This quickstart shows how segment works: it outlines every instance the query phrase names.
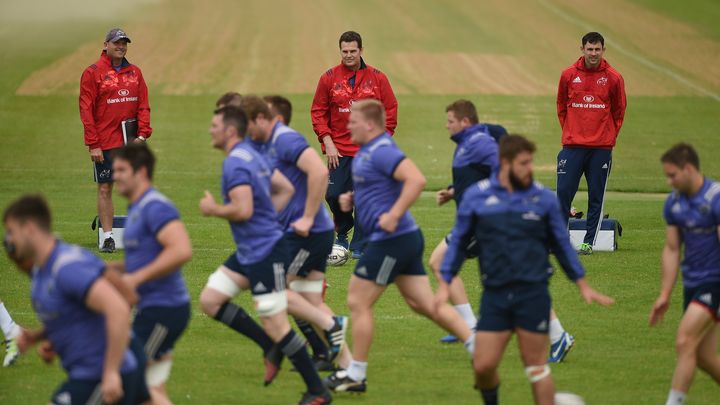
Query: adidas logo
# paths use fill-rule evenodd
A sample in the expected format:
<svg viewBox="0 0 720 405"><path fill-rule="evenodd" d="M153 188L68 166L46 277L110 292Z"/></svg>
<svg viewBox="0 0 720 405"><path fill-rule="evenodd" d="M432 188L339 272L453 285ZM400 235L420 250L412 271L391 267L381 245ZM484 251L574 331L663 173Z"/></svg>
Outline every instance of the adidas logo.
<svg viewBox="0 0 720 405"><path fill-rule="evenodd" d="M490 197L486 199L485 204L486 205L494 205L499 204L500 201L499 200L495 195L491 195Z"/></svg>
<svg viewBox="0 0 720 405"><path fill-rule="evenodd" d="M365 266L361 266L363 267L359 267L356 271L357 274L361 276L367 276L367 270Z"/></svg>
<svg viewBox="0 0 720 405"><path fill-rule="evenodd" d="M712 294L710 293L704 293L706 294L702 294L698 299L699 301L708 305L712 305Z"/></svg>
<svg viewBox="0 0 720 405"><path fill-rule="evenodd" d="M602 167L602 169L608 169L608 165L606 162Z"/></svg>
<svg viewBox="0 0 720 405"><path fill-rule="evenodd" d="M582 81L579 76L576 76L575 79L573 79L572 83L582 83Z"/></svg>
<svg viewBox="0 0 720 405"><path fill-rule="evenodd" d="M548 326L547 322L548 321L544 320L537 326L537 330L542 331L543 331L547 330Z"/></svg>
<svg viewBox="0 0 720 405"><path fill-rule="evenodd" d="M259 282L254 286L253 291L256 292L267 292L267 289L262 282Z"/></svg>

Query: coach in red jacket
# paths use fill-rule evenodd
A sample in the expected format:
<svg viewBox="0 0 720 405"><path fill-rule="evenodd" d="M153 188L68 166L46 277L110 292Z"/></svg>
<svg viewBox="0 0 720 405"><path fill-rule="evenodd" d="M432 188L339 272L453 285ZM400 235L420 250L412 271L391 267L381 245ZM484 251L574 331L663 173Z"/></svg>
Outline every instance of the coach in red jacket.
<svg viewBox="0 0 720 405"><path fill-rule="evenodd" d="M349 31L341 35L339 42L342 59L340 64L326 71L319 80L311 109L312 124L323 151L326 155L330 174L326 199L333 214L336 227L337 237L336 243L348 247L347 235L354 225L352 213L341 212L338 202L339 195L353 189L351 162L360 147L351 142L350 132L347 128L351 105L355 101L366 99L377 99L384 105L386 113L386 129L389 134L393 134L397 124L397 101L387 77L380 71L372 66L366 65L362 57L362 38L357 32ZM362 254L363 242L362 232L356 226L352 242L349 246L354 258L358 258Z"/></svg>
<svg viewBox="0 0 720 405"><path fill-rule="evenodd" d="M575 63L563 71L560 78L557 97L557 111L562 131L562 148L557 158L557 193L564 216L568 215L581 178L584 173L588 187L588 204L587 231L580 249L579 254L591 254L602 221L605 189L611 168L613 149L623 122L626 105L626 100L623 77L602 57L605 51L604 38L598 32L591 32L583 36L581 49L583 54Z"/></svg>
<svg viewBox="0 0 720 405"><path fill-rule="evenodd" d="M123 30L116 28L109 31L105 38L104 49L98 60L84 71L81 78L79 102L80 117L84 127L84 141L89 150L91 160L94 162L94 178L98 185L98 213L104 234L102 252L112 252L116 249L112 231L113 215L112 192L112 167L111 154L113 150L122 147L124 142L121 124L124 120L137 119L138 130L136 142L143 142L153 133L150 124L150 109L148 99L148 90L140 69L136 66L129 63L125 57L130 39Z"/></svg>

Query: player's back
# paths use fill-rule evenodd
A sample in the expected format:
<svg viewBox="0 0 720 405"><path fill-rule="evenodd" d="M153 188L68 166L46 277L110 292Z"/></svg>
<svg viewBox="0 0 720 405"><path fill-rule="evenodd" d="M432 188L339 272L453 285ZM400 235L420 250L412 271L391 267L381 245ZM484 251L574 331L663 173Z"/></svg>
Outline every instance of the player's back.
<svg viewBox="0 0 720 405"><path fill-rule="evenodd" d="M465 191L469 186L489 177L499 166L497 141L490 136L488 127L482 124L478 124L467 128L450 137L457 145L453 158L452 166L454 197L456 204L460 202Z"/></svg>

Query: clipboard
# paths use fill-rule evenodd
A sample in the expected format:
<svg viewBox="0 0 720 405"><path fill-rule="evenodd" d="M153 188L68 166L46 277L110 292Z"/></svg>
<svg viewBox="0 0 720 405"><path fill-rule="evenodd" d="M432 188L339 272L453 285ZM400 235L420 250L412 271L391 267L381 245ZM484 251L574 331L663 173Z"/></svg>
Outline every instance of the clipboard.
<svg viewBox="0 0 720 405"><path fill-rule="evenodd" d="M129 144L134 142L134 141L138 136L138 124L137 119L131 119L125 120L121 122L121 126L123 135L123 140L125 145Z"/></svg>

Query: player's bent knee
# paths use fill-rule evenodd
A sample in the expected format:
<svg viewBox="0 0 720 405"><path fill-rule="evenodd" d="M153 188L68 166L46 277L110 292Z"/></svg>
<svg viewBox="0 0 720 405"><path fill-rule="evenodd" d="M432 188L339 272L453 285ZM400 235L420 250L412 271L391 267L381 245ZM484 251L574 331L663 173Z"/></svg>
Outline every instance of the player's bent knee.
<svg viewBox="0 0 720 405"><path fill-rule="evenodd" d="M477 361L473 361L473 369L476 375L481 376L486 376L491 375L495 372L497 368L497 364L485 363Z"/></svg>
<svg viewBox="0 0 720 405"><path fill-rule="evenodd" d="M227 275L223 269L226 267L220 266L217 270L210 275L207 282L206 287L212 289L221 293L229 297L234 297L240 293L240 289L238 285Z"/></svg>
<svg viewBox="0 0 720 405"><path fill-rule="evenodd" d="M290 289L296 292L301 293L316 293L321 294L323 290L324 280L301 280L294 280L289 283Z"/></svg>
<svg viewBox="0 0 720 405"><path fill-rule="evenodd" d="M258 316L263 317L269 317L279 313L287 309L288 304L286 291L281 291L279 292L274 292L253 296L256 305Z"/></svg>
<svg viewBox="0 0 720 405"><path fill-rule="evenodd" d="M548 364L537 366L529 366L525 368L525 373L529 381L534 384L550 376L551 372L550 368Z"/></svg>
<svg viewBox="0 0 720 405"><path fill-rule="evenodd" d="M163 386L168 380L171 372L172 364L172 359L167 359L165 360L158 361L149 365L146 370L146 382L149 387L156 387Z"/></svg>

